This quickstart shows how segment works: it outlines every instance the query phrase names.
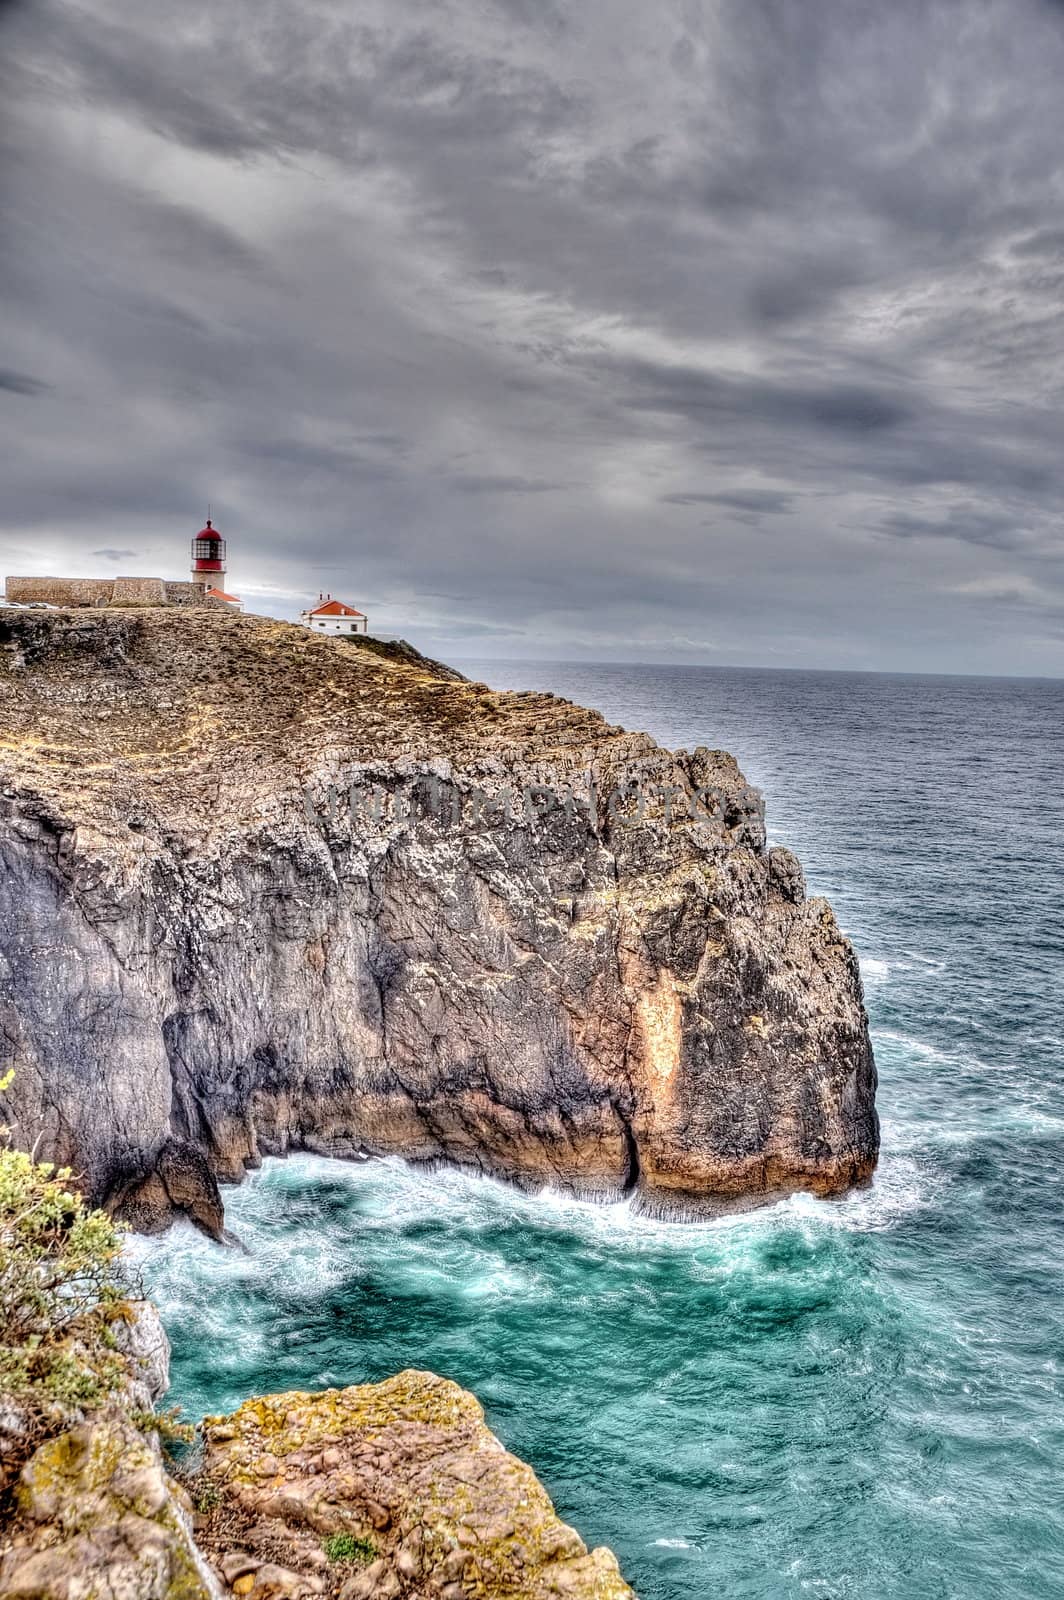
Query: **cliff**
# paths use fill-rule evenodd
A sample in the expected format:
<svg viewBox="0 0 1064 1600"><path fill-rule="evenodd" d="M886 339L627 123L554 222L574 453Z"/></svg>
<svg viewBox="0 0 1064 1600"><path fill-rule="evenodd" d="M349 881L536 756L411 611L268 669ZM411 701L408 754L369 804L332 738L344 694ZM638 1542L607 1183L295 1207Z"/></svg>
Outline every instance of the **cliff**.
<svg viewBox="0 0 1064 1600"><path fill-rule="evenodd" d="M223 1225L215 1179L233 1181L265 1154L298 1149L461 1163L507 1179L609 1198L630 1192L644 1209L678 1215L711 1212L801 1188L828 1195L869 1178L876 1159L875 1075L855 956L824 901L806 899L799 864L787 850L766 851L762 807L731 759L718 751L671 752L550 695L495 693L399 649L317 638L289 624L207 611L0 612L0 1069L16 1067L0 1112L22 1144L76 1167L90 1192L148 1228L183 1210L214 1233Z"/></svg>

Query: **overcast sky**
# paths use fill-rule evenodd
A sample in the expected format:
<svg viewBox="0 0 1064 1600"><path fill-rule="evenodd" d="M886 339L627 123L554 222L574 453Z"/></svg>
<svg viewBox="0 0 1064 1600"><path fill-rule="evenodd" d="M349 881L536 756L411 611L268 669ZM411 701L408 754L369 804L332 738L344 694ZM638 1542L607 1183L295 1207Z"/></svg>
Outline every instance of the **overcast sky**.
<svg viewBox="0 0 1064 1600"><path fill-rule="evenodd" d="M324 588L367 610L372 629L444 654L1064 674L1064 4L1046 0L188 0L0 0L0 428L3 434L0 559L3 572L187 574L187 545L210 503L230 546L229 586L253 609L288 616Z"/></svg>

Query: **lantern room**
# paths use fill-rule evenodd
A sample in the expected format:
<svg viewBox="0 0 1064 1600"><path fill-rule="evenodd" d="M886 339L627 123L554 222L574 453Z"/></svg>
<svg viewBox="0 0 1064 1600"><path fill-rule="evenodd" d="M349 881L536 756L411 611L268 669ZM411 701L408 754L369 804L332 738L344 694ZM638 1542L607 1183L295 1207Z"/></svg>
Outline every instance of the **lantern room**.
<svg viewBox="0 0 1064 1600"><path fill-rule="evenodd" d="M226 544L208 517L205 527L193 539L191 549L192 563L191 574L193 582L206 587L225 575Z"/></svg>

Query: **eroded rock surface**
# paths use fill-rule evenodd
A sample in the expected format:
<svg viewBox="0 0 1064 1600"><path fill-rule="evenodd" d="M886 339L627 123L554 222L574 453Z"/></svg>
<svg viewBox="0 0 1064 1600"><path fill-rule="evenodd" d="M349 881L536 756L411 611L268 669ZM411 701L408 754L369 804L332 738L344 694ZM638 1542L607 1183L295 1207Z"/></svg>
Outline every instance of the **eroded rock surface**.
<svg viewBox="0 0 1064 1600"><path fill-rule="evenodd" d="M312 1394L296 1392L251 1400L229 1418L206 1418L205 1482L217 1489L207 1500L215 1508L200 1520L202 1546L234 1593L260 1600L338 1592L342 1600L492 1600L503 1595L518 1600L634 1600L611 1552L602 1547L589 1553L576 1531L562 1523L531 1469L508 1453L487 1427L475 1397L431 1373L408 1370L382 1383Z"/></svg>
<svg viewBox="0 0 1064 1600"><path fill-rule="evenodd" d="M169 1387L170 1345L157 1310L149 1300L132 1300L125 1302L122 1314L107 1325L108 1351L123 1358L108 1402L126 1416L137 1413L148 1416ZM6 1389L0 1379L0 1515L25 1462L46 1436L59 1435L90 1420L90 1414L74 1392L70 1399L45 1398L37 1392L31 1400L23 1393ZM3 1326L3 1282L0 1278L0 1331Z"/></svg>
<svg viewBox="0 0 1064 1600"><path fill-rule="evenodd" d="M180 1211L218 1235L223 1215L215 1180L234 1181L264 1156L296 1149L456 1162L528 1185L553 1184L601 1198L631 1192L645 1209L689 1216L804 1187L827 1195L868 1178L876 1158L875 1076L855 957L824 901L806 899L800 867L788 851L766 851L762 808L730 757L716 751L672 752L551 695L493 693L384 646L369 650L256 617L144 610L0 614L0 1071L13 1064L16 1078L0 1109L19 1141L82 1172L93 1197L119 1203L140 1227L163 1226Z"/></svg>
<svg viewBox="0 0 1064 1600"><path fill-rule="evenodd" d="M116 1405L39 1446L22 1473L0 1563L0 1594L7 1600L219 1600L220 1590L209 1567L196 1549L180 1494L163 1467L158 1445L137 1430L122 1407Z"/></svg>

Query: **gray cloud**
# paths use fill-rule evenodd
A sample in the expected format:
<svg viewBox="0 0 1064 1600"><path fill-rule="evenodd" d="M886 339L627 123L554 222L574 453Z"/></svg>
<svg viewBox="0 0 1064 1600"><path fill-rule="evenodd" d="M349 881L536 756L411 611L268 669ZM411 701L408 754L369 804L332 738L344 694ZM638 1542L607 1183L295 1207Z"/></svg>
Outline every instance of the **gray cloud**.
<svg viewBox="0 0 1064 1600"><path fill-rule="evenodd" d="M549 0L453 0L190 3L174 14L147 0L0 6L0 135L2 410L7 435L0 566L84 572L113 559L180 576L208 501L230 542L230 584L260 608L291 614L323 585L360 603L382 632L402 632L442 652L479 638L497 652L1056 672L1064 670L1055 602L1061 552L1064 247L1057 196L1063 125L1064 9L1041 0L897 1L686 0L566 7Z"/></svg>
<svg viewBox="0 0 1064 1600"><path fill-rule="evenodd" d="M29 375L5 369L0 369L0 391L4 391L15 395L30 396L41 393L46 389L47 385Z"/></svg>
<svg viewBox="0 0 1064 1600"><path fill-rule="evenodd" d="M690 492L665 494L661 497L664 503L682 506L703 505L714 505L751 513L778 514L788 511L793 503L793 496L783 492L767 490L749 490L728 492Z"/></svg>
<svg viewBox="0 0 1064 1600"><path fill-rule="evenodd" d="M1033 527L1019 515L985 511L972 504L952 506L939 517L921 516L900 512L889 514L879 525L880 531L896 539L947 539L1012 554L1034 553L1050 560L1064 557L1064 543L1054 529Z"/></svg>
<svg viewBox="0 0 1064 1600"><path fill-rule="evenodd" d="M654 391L626 402L634 409L675 412L702 425L731 420L838 432L857 435L893 428L915 416L914 408L899 395L881 387L853 383L811 384L729 378L689 369L630 362L622 371L633 384Z"/></svg>
<svg viewBox="0 0 1064 1600"><path fill-rule="evenodd" d="M560 484L514 476L463 474L452 474L449 481L455 487L469 494L515 494L520 495L537 494L555 491L565 487Z"/></svg>
<svg viewBox="0 0 1064 1600"><path fill-rule="evenodd" d="M1013 254L1019 256L1039 256L1044 255L1056 258L1064 258L1064 228L1045 229L1016 242L1011 246Z"/></svg>

